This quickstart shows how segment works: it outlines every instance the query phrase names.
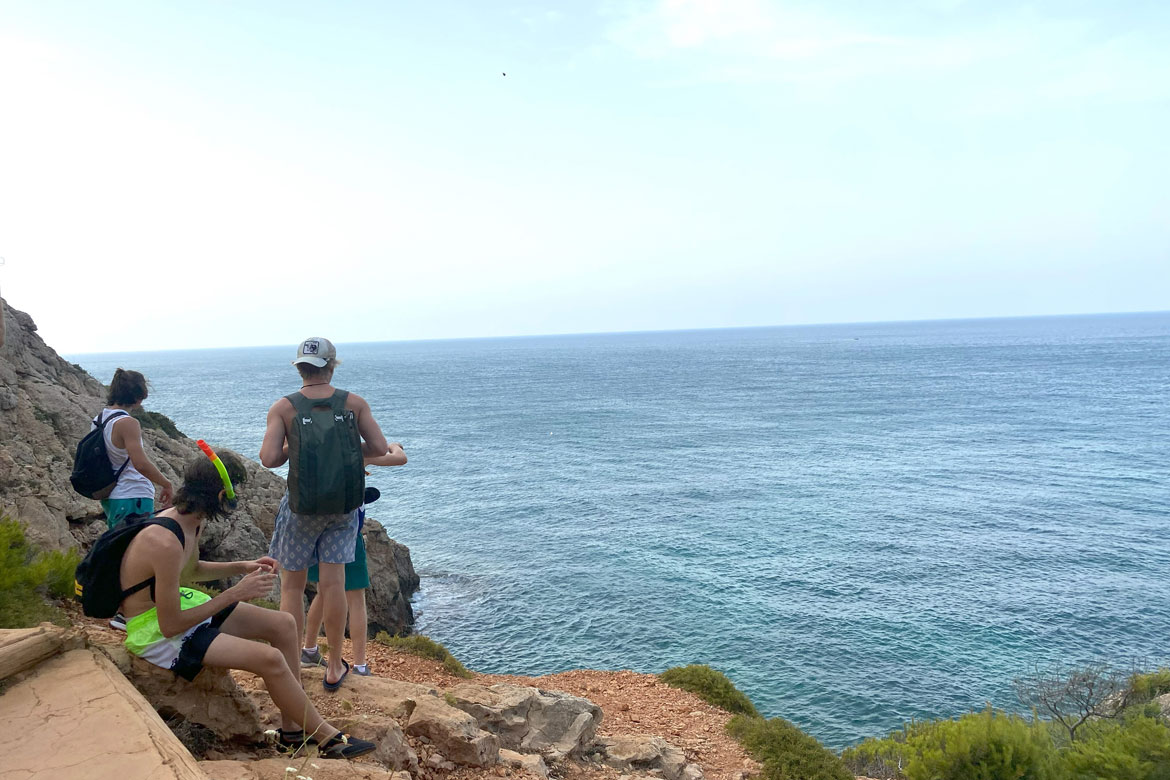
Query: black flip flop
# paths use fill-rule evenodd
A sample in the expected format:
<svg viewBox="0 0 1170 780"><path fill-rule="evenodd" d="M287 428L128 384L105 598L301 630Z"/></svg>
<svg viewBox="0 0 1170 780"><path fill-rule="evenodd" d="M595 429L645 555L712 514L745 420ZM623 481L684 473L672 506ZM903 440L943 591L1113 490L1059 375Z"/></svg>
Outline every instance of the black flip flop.
<svg viewBox="0 0 1170 780"><path fill-rule="evenodd" d="M352 759L374 751L378 747L375 743L344 734L340 732L328 740L319 744L318 749L319 754L329 758L344 759Z"/></svg>
<svg viewBox="0 0 1170 780"><path fill-rule="evenodd" d="M328 692L335 692L340 688L345 678L348 674L350 670L349 664L343 659L342 662L345 668L345 669L340 678L336 682L332 683L327 681L327 669L325 675L323 675L323 687Z"/></svg>

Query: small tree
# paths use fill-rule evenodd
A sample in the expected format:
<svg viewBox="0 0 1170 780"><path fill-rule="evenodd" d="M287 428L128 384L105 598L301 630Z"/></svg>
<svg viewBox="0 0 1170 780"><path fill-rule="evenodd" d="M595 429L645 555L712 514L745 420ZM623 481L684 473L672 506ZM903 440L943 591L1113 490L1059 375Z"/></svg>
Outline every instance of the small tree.
<svg viewBox="0 0 1170 780"><path fill-rule="evenodd" d="M1093 719L1115 718L1128 706L1130 696L1129 675L1102 663L1082 667L1043 669L1037 666L1030 675L1015 679L1014 684L1017 696L1022 704L1049 716L1067 731L1070 742L1076 742L1078 729Z"/></svg>

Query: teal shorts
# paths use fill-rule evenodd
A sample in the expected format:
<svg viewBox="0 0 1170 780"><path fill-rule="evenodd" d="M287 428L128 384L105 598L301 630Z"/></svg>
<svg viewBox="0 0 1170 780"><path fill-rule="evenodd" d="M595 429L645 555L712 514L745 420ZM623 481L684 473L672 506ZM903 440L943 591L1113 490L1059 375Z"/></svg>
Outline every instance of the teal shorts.
<svg viewBox="0 0 1170 780"><path fill-rule="evenodd" d="M126 518L132 515L149 516L154 514L154 498L126 498L124 499L105 499L100 502L105 514L108 528L112 529Z"/></svg>
<svg viewBox="0 0 1170 780"><path fill-rule="evenodd" d="M362 533L358 533L356 543L354 560L350 563L345 564L345 591L365 589L369 587L369 579L366 550ZM319 581L319 569L317 565L311 565L308 570L308 580L315 583Z"/></svg>

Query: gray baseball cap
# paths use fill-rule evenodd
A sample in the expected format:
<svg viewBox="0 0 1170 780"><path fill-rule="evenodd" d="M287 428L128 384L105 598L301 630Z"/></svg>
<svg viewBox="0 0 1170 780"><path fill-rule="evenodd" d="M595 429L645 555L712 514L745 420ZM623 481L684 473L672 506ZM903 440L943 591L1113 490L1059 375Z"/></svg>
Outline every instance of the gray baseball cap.
<svg viewBox="0 0 1170 780"><path fill-rule="evenodd" d="M311 337L301 342L298 347L296 359L292 361L293 365L304 363L323 368L331 363L335 365L340 363L336 356L336 350L332 342L322 337Z"/></svg>

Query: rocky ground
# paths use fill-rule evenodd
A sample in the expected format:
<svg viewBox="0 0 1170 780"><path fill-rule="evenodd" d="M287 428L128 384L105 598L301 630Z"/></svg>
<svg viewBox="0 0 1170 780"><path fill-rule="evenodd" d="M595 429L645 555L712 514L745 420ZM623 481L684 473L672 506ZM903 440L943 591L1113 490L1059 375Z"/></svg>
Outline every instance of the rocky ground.
<svg viewBox="0 0 1170 780"><path fill-rule="evenodd" d="M653 675L624 671L578 670L540 677L477 674L467 681L448 673L439 662L418 657L372 642L368 646L367 657L373 676L447 690L468 682L486 686L503 683L560 691L587 699L601 707L604 716L597 735L600 739L641 735L661 737L684 752L688 762L698 764L708 780L740 780L758 772L759 767L723 729L731 715L685 691L669 687ZM362 690L369 681L351 674L341 691L330 695L320 685L321 671L311 669L304 672L305 686L319 711L333 723L344 724L362 720L367 705ZM254 761L278 758L279 754L270 749L243 750L235 745L225 745L206 735L185 733L178 727L179 736L205 761L227 760ZM580 761L565 761L551 767L551 775L575 780L612 780L631 775L586 758ZM525 770L501 765L487 768L443 767L436 760L428 775L456 780L475 780L529 774ZM266 727L275 728L279 720L260 679L244 672L232 672L237 683L255 703ZM120 644L124 635L108 628L103 621L86 619L74 610L72 618L94 644ZM408 738L423 764L431 752L424 739ZM352 649L347 639L344 656L352 660Z"/></svg>

